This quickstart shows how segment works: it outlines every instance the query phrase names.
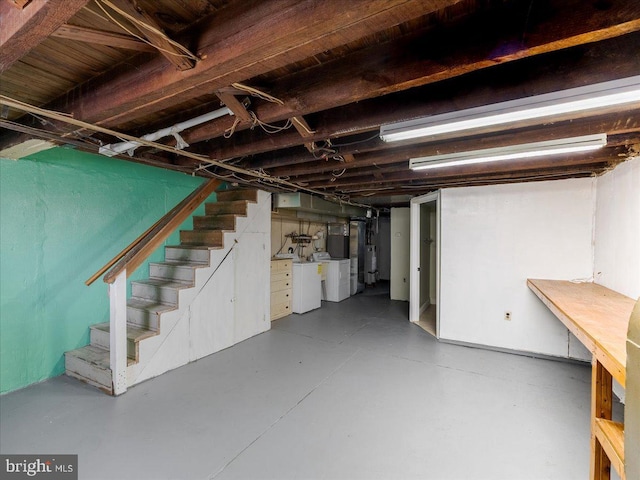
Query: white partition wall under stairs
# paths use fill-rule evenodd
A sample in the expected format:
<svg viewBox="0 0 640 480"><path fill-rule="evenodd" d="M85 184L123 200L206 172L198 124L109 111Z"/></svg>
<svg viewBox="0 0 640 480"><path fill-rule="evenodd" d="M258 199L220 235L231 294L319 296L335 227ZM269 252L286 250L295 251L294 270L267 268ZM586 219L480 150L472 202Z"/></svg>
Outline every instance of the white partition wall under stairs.
<svg viewBox="0 0 640 480"><path fill-rule="evenodd" d="M150 279L132 283L132 296L127 302L127 387L131 386L226 348L269 329L270 325L270 194L260 191L231 191L218 194L218 202L206 205L208 215L194 218L195 231L181 232L181 245L165 247L165 262L150 265ZM91 345L66 353L66 374L114 394L109 365L109 323L96 325L91 328ZM216 246L207 246L203 237L208 235L223 240Z"/></svg>

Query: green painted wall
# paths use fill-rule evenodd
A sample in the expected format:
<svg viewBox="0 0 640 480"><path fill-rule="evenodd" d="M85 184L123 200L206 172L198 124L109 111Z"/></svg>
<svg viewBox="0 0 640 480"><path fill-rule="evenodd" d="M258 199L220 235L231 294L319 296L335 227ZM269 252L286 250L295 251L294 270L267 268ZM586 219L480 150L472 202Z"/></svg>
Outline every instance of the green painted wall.
<svg viewBox="0 0 640 480"><path fill-rule="evenodd" d="M107 286L101 279L86 288L84 281L199 185L203 179L175 172L80 152L65 148L56 148L16 161L0 159L0 391L4 393L64 373L64 352L89 344L89 325L109 320ZM129 279L146 278L149 269L145 263ZM150 261L161 261L165 256L162 248L151 256ZM178 244L177 231L167 243ZM190 229L192 220L188 220L182 228ZM202 205L195 214L202 214Z"/></svg>

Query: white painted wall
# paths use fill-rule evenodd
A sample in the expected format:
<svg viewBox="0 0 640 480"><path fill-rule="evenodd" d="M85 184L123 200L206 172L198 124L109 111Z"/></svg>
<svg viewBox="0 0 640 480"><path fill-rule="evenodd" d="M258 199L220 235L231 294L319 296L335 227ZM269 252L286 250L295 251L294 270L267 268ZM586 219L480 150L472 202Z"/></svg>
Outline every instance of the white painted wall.
<svg viewBox="0 0 640 480"><path fill-rule="evenodd" d="M390 222L390 217L384 217L380 216L378 220L378 235L376 236L377 248L377 263L379 274L381 280L390 280L391 276L391 245Z"/></svg>
<svg viewBox="0 0 640 480"><path fill-rule="evenodd" d="M596 282L635 299L640 296L640 157L636 157L619 165L612 171L597 179L595 234L594 278Z"/></svg>
<svg viewBox="0 0 640 480"><path fill-rule="evenodd" d="M391 264L390 297L393 300L398 300L409 301L409 296L410 246L410 208L392 208L390 218L391 240Z"/></svg>
<svg viewBox="0 0 640 480"><path fill-rule="evenodd" d="M590 355L569 333L548 309L527 287L526 278L574 279L591 277L593 261L592 233L594 224L595 179L572 179L559 181L446 189L441 192L441 242L440 335L443 339L556 356L589 359ZM512 312L512 321L504 321L505 311Z"/></svg>

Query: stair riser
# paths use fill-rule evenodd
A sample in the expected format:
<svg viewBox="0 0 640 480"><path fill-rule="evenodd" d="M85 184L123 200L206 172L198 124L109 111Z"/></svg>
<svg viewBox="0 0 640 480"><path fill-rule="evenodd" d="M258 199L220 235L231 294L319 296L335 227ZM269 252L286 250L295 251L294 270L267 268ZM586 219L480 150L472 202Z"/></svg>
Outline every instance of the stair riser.
<svg viewBox="0 0 640 480"><path fill-rule="evenodd" d="M255 202L257 201L257 190L228 190L215 193L218 202L232 201L239 200L245 200Z"/></svg>
<svg viewBox="0 0 640 480"><path fill-rule="evenodd" d="M247 203L244 201L240 202L226 203L209 203L205 204L205 211L206 215L234 214L241 216L246 216L247 212Z"/></svg>
<svg viewBox="0 0 640 480"><path fill-rule="evenodd" d="M208 265L210 252L205 249L198 249L167 247L165 250L165 258L169 261L185 261L205 264Z"/></svg>
<svg viewBox="0 0 640 480"><path fill-rule="evenodd" d="M102 369L90 363L71 355L65 355L65 362L66 374L84 381L89 380L86 382L101 388L105 388L111 390L111 369Z"/></svg>
<svg viewBox="0 0 640 480"><path fill-rule="evenodd" d="M194 229L216 229L227 230L231 231L235 230L235 217L225 218L227 217L213 216L201 216L197 217L194 217L193 220Z"/></svg>
<svg viewBox="0 0 640 480"><path fill-rule="evenodd" d="M180 240L182 244L193 245L205 245L213 247L223 247L223 233L220 231L214 231L194 230L192 231L180 231Z"/></svg>
<svg viewBox="0 0 640 480"><path fill-rule="evenodd" d="M98 346L102 348L109 349L110 347L110 333L104 330L96 328L90 328L90 341L91 345ZM130 339L127 339L127 357L135 359L136 357L136 345L134 341Z"/></svg>
<svg viewBox="0 0 640 480"><path fill-rule="evenodd" d="M174 288L162 287L141 283L132 282L132 295L134 296L164 304L177 305L179 290Z"/></svg>
<svg viewBox="0 0 640 480"><path fill-rule="evenodd" d="M129 307L127 309L127 322L140 327L148 329L154 331L159 331L160 321L160 316L158 313L140 309Z"/></svg>
<svg viewBox="0 0 640 480"><path fill-rule="evenodd" d="M191 283L195 282L195 269L188 267L182 267L166 265L150 264L150 277L155 278L169 279L174 280L191 282Z"/></svg>

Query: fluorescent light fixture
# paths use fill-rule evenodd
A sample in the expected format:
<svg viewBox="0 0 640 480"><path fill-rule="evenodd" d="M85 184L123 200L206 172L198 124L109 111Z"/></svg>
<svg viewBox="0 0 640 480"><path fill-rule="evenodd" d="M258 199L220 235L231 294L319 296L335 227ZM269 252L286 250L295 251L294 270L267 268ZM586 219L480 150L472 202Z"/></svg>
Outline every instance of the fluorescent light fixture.
<svg viewBox="0 0 640 480"><path fill-rule="evenodd" d="M399 141L460 131L471 130L477 128L545 117L636 102L640 102L640 75L622 79L535 96L453 112L384 125L380 129L380 138L387 142Z"/></svg>
<svg viewBox="0 0 640 480"><path fill-rule="evenodd" d="M409 167L413 170L420 170L480 163L545 156L594 150L604 147L607 143L606 134L597 134L585 136L561 139L480 150L438 155L433 156L409 159Z"/></svg>

